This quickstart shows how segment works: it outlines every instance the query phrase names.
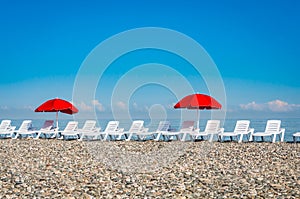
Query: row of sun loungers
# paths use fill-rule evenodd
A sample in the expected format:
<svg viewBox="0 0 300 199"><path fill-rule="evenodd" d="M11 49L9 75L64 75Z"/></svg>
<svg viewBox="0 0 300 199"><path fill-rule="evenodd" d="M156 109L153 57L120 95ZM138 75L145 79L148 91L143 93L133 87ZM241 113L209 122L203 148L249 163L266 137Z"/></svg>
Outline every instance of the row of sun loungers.
<svg viewBox="0 0 300 199"><path fill-rule="evenodd" d="M86 140L101 140L105 141L112 140L124 140L128 141L133 140L153 140L157 141L164 140L162 141L179 140L184 141L191 140L193 141L198 140L202 140L206 137L209 141L213 141L215 137L220 141L224 141L225 137L229 137L231 141L235 138L239 142L243 142L245 137L248 141L255 141L259 138L264 142L265 137L269 137L274 143L278 135L282 143L284 140L285 129L281 128L281 120L268 120L264 132L255 132L253 128L250 128L250 120L238 120L233 132L224 131L224 128L220 128L220 120L208 120L204 132L194 128L194 121L183 121L180 131L172 131L170 122L166 121L161 121L158 126L157 130L153 132L149 132L149 129L144 127L144 121L140 120L133 121L132 125L128 131L124 131L124 129L119 127L119 121L110 121L107 125L104 131L96 127L96 120L87 120L81 129L78 128L78 122L70 120L64 130L59 130L53 126L54 122L53 120L46 120L42 128L38 129L32 128L32 120L24 120L17 131L15 126L11 126L11 120L2 120L0 127L0 138L9 138L16 139L20 137L33 137L34 139L45 138L71 139ZM300 136L300 132L293 134L294 141L296 142L296 138Z"/></svg>

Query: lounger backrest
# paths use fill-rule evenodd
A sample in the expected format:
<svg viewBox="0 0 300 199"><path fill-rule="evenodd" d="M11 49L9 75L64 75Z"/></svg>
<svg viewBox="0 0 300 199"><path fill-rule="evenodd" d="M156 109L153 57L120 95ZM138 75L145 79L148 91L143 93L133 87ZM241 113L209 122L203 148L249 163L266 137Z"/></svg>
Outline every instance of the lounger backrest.
<svg viewBox="0 0 300 199"><path fill-rule="evenodd" d="M72 121L68 122L68 123L64 130L66 132L75 131L76 130L78 126L78 122L76 121Z"/></svg>
<svg viewBox="0 0 300 199"><path fill-rule="evenodd" d="M30 128L31 128L32 121L30 120L24 120L21 125L19 129L19 131L28 131L29 129Z"/></svg>
<svg viewBox="0 0 300 199"><path fill-rule="evenodd" d="M208 120L206 125L205 132L210 133L217 133L220 127L220 121L218 120Z"/></svg>
<svg viewBox="0 0 300 199"><path fill-rule="evenodd" d="M157 131L168 131L170 128L170 122L168 121L160 121L159 125L158 126Z"/></svg>
<svg viewBox="0 0 300 199"><path fill-rule="evenodd" d="M189 130L194 128L194 123L196 122L192 121L185 121L182 123L181 130Z"/></svg>
<svg viewBox="0 0 300 199"><path fill-rule="evenodd" d="M143 130L143 127L144 121L140 120L136 120L135 122L134 120L129 130L129 132L139 132L142 128Z"/></svg>
<svg viewBox="0 0 300 199"><path fill-rule="evenodd" d="M0 131L5 131L10 127L11 121L12 120L2 120L1 124L0 125Z"/></svg>
<svg viewBox="0 0 300 199"><path fill-rule="evenodd" d="M119 125L119 121L109 121L109 122L106 127L105 132L113 132L117 130Z"/></svg>
<svg viewBox="0 0 300 199"><path fill-rule="evenodd" d="M249 129L250 121L248 120L238 120L235 127L234 132L240 134L240 133L244 133L248 131Z"/></svg>
<svg viewBox="0 0 300 199"><path fill-rule="evenodd" d="M266 127L265 132L278 132L280 129L281 124L281 120L268 120L267 123Z"/></svg>
<svg viewBox="0 0 300 199"><path fill-rule="evenodd" d="M54 121L52 120L46 120L44 123L43 127L40 129L45 130L49 130L53 127Z"/></svg>
<svg viewBox="0 0 300 199"><path fill-rule="evenodd" d="M87 120L84 125L82 129L82 130L91 131L94 129L95 129L96 123L96 121L94 120Z"/></svg>

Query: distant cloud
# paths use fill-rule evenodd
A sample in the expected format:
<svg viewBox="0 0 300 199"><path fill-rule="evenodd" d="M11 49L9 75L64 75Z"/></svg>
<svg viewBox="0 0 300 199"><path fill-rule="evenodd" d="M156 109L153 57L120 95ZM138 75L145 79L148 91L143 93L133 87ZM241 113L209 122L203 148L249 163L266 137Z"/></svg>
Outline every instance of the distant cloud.
<svg viewBox="0 0 300 199"><path fill-rule="evenodd" d="M78 107L80 111L88 112L92 111L92 106L90 106L83 102L80 103L76 106Z"/></svg>
<svg viewBox="0 0 300 199"><path fill-rule="evenodd" d="M147 111L146 107L145 107L138 105L135 101L132 105L133 110L140 112L144 112Z"/></svg>
<svg viewBox="0 0 300 199"><path fill-rule="evenodd" d="M103 103L101 103L97 100L92 100L92 105L94 105L96 109L97 110L101 112L104 112L105 110L104 106L101 104Z"/></svg>
<svg viewBox="0 0 300 199"><path fill-rule="evenodd" d="M95 109L101 112L105 111L105 109L103 105L97 100L92 100L90 104L89 102L88 104L84 102L82 102L76 105L80 110L80 111L89 112L93 111L94 110L93 107L95 107Z"/></svg>
<svg viewBox="0 0 300 199"><path fill-rule="evenodd" d="M264 110L264 104L257 104L257 103L253 101L254 102L251 102L247 104L241 104L240 107L244 110L253 110L260 111Z"/></svg>
<svg viewBox="0 0 300 199"><path fill-rule="evenodd" d="M116 104L119 109L123 110L127 110L127 106L124 102L120 101L118 102L116 103L118 104Z"/></svg>
<svg viewBox="0 0 300 199"><path fill-rule="evenodd" d="M150 110L154 107L157 107L158 105L158 104L148 105L140 105L135 102L132 104L132 107L134 111L143 112L147 112L152 111ZM162 108L165 109L169 109L169 105L164 106L159 104Z"/></svg>
<svg viewBox="0 0 300 199"><path fill-rule="evenodd" d="M34 111L36 109L31 106L24 106L23 109L26 110Z"/></svg>
<svg viewBox="0 0 300 199"><path fill-rule="evenodd" d="M287 112L292 111L298 108L300 108L300 104L289 104L286 102L278 100L274 100L276 101L272 101L267 103L270 110L274 112Z"/></svg>
<svg viewBox="0 0 300 199"><path fill-rule="evenodd" d="M286 102L279 100L276 100L265 103L259 104L258 104L255 102L254 101L247 104L241 104L240 107L241 109L246 110L264 111L281 112L288 112L296 110L300 108L300 104L290 104Z"/></svg>

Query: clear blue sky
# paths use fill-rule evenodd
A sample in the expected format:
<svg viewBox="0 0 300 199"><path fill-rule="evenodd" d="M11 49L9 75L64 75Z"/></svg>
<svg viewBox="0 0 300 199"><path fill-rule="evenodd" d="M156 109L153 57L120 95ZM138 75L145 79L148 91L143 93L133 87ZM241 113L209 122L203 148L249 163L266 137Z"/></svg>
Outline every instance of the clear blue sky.
<svg viewBox="0 0 300 199"><path fill-rule="evenodd" d="M176 30L192 38L204 47L216 64L223 78L226 90L229 115L248 114L248 115L267 114L283 115L287 117L300 117L300 80L299 76L300 58L300 2L296 0L269 0L257 1L249 0L241 1L237 0L221 1L200 1L196 0L186 1L173 0L163 1L154 0L144 1L18 1L2 0L0 4L0 63L1 67L0 90L1 94L0 103L0 118L9 117L29 117L33 109L45 100L56 97L60 97L68 100L72 99L73 82L84 59L99 43L116 34L130 29L144 27L161 27ZM166 108L176 101L173 95L159 87L154 86L149 88L145 87L134 94L130 105L141 112L145 111L158 101L147 96L152 96L159 91L165 93L166 99L160 103ZM145 56L142 52L137 54L130 61L130 54L124 61L128 71L133 65L135 59L140 59L139 64L155 61L170 65L177 58L157 52L149 52ZM109 86L103 92L97 91L95 103L102 114L110 110L109 97ZM114 71L113 67L105 73L107 79L112 79L112 83L122 76L119 70ZM193 85L197 84L192 70L188 70L183 74L191 80ZM88 111L91 104L77 104L83 110ZM144 91L148 95L143 98Z"/></svg>

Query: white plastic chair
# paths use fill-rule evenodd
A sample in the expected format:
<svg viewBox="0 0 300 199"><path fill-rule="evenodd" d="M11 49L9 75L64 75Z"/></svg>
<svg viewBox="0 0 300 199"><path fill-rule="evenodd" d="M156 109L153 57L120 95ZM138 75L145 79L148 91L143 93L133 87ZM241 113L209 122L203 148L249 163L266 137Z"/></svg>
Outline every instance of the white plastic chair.
<svg viewBox="0 0 300 199"><path fill-rule="evenodd" d="M124 129L123 128L119 128L119 121L109 121L109 123L107 125L105 130L103 130L105 131L100 133L103 135L104 135L103 141L107 141L108 139L109 136L111 141L112 139L113 141L113 137L118 136L120 139L124 134L125 136L124 131Z"/></svg>
<svg viewBox="0 0 300 199"><path fill-rule="evenodd" d="M280 129L281 124L281 120L268 120L267 123L266 127L264 132L257 132L252 134L252 136L251 140L255 141L254 140L255 137L261 137L262 141L264 141L264 137L267 136L271 138L273 135L273 138L272 142L275 143L276 141L276 136L279 135L280 141L283 142L284 140L285 129L281 128Z"/></svg>
<svg viewBox="0 0 300 199"><path fill-rule="evenodd" d="M231 138L236 137L237 140L238 138L239 135L240 137L238 141L240 144L243 140L243 136L246 135L248 137L248 141L251 141L252 133L253 135L254 130L253 128L249 128L250 124L250 121L248 120L238 120L236 123L236 124L235 128L233 132L224 132L224 131L219 134L220 140L222 141L224 137L229 136L232 142L233 139ZM249 135L250 133L250 137Z"/></svg>
<svg viewBox="0 0 300 199"><path fill-rule="evenodd" d="M162 133L165 133L169 131L170 129L171 124L170 123L169 121L160 121L160 122L156 131L154 132L150 132L146 133L154 137L156 135L157 135L155 139L153 140L158 141L159 141L161 136L162 136Z"/></svg>
<svg viewBox="0 0 300 199"><path fill-rule="evenodd" d="M192 138L194 140L198 139L200 136L202 140L204 136L207 137L209 137L210 135L209 141L212 142L213 140L214 135L218 135L217 136L225 130L222 128L220 128L220 121L218 120L208 120L204 131L202 132L192 132L188 133Z"/></svg>
<svg viewBox="0 0 300 199"><path fill-rule="evenodd" d="M83 129L78 129L77 131L79 132L80 138L79 140L81 141L85 138L92 138L93 140L98 139L98 138L100 135L100 131L101 129L96 127L96 121L94 120L86 120L82 128Z"/></svg>
<svg viewBox="0 0 300 199"><path fill-rule="evenodd" d="M161 135L162 137L163 135L163 140L166 141L168 141L176 137L176 140L180 140L180 136L182 136L181 140L183 141L188 133L192 133L194 130L194 126L195 122L193 121L184 121L182 124L180 131L175 132L171 131L163 131L157 136L156 140L159 140Z"/></svg>
<svg viewBox="0 0 300 199"><path fill-rule="evenodd" d="M34 139L39 139L43 133L45 137L46 139L48 134L50 138L52 138L56 136L57 132L57 129L53 127L54 121L52 120L46 120L40 130L36 131L37 135Z"/></svg>
<svg viewBox="0 0 300 199"><path fill-rule="evenodd" d="M33 134L37 132L35 131L33 131L32 128L32 121L30 120L24 120L18 130L15 130L14 133L16 133L15 137L11 138L13 139L17 139L20 135L22 138L22 135L29 136L29 137L33 137Z"/></svg>
<svg viewBox="0 0 300 199"><path fill-rule="evenodd" d="M145 134L147 133L149 129L148 128L144 128L144 121L140 120L135 120L137 121L133 121L131 126L129 130L126 132L124 132L125 135L129 134L128 139L127 137L126 141L130 141L134 134L135 135L140 135ZM121 138L120 136L119 139Z"/></svg>
<svg viewBox="0 0 300 199"><path fill-rule="evenodd" d="M69 121L67 125L64 130L60 132L61 136L59 139L66 139L68 137L72 137L76 139L79 139L79 132L77 131L78 127L78 122L76 121Z"/></svg>
<svg viewBox="0 0 300 199"><path fill-rule="evenodd" d="M170 122L168 121L160 121L160 122L156 131L152 132L150 132L149 133L148 128L144 128L140 131L136 133L136 135L138 138L138 140L146 140L148 136L149 138L150 136L151 140L153 140L157 141L159 140L156 140L160 138L160 134L158 137L157 135L162 133L163 132L167 132L170 128Z"/></svg>
<svg viewBox="0 0 300 199"><path fill-rule="evenodd" d="M6 138L11 138L14 133L14 131L16 127L12 126L11 125L11 120L2 120L0 126L0 137L1 139L3 135L5 139Z"/></svg>

